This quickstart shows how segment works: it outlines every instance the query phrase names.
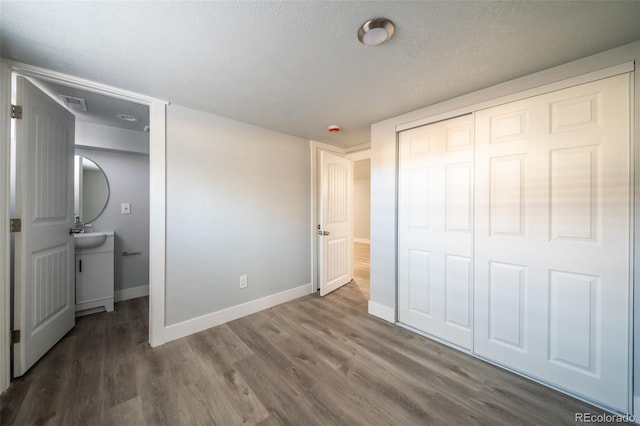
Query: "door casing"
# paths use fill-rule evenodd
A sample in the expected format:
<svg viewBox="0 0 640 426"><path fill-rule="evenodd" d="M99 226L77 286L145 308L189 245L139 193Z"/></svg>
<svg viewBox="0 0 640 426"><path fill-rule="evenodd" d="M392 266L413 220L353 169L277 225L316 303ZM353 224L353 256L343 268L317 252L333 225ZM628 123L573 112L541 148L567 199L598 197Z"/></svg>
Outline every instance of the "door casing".
<svg viewBox="0 0 640 426"><path fill-rule="evenodd" d="M11 121L9 112L11 88L11 74L14 73L96 93L145 105L150 108L150 129L149 133L150 153L150 185L149 189L150 209L155 213L150 216L150 245L149 320L149 343L153 348L165 343L165 285L166 225L166 108L168 102L110 86L18 62L3 60L0 64L0 115L4 121L4 125L0 127L5 130L0 136L0 162L3 172L0 176L0 223L8 224L10 184L9 176L11 139L10 135ZM11 376L10 369L10 349L9 338L10 317L9 246L10 235L6 226L2 226L0 230L0 295L0 370L0 394L8 388Z"/></svg>

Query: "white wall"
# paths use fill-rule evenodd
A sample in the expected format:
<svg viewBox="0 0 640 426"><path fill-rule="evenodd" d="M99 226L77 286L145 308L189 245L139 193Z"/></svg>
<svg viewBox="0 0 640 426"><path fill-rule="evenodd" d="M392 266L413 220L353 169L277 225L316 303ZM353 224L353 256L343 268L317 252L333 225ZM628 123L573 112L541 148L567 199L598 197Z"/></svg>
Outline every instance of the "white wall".
<svg viewBox="0 0 640 426"><path fill-rule="evenodd" d="M359 174L358 170L365 168L370 169L370 159L354 161L353 207L354 215L354 239L363 241L364 240L370 240L370 173L362 171Z"/></svg>
<svg viewBox="0 0 640 426"><path fill-rule="evenodd" d="M488 107L494 99L515 94L530 89L635 60L637 65L640 60L640 41L589 57L453 99L377 123L372 126L371 157L371 202L372 206L371 227L371 264L369 312L393 323L396 319L396 292L397 286L396 257L396 174L397 170L396 131L410 125L418 125L420 121L441 119L477 110L479 106ZM634 253L634 304L636 313L634 317L634 352L640 355L640 317L637 313L640 308L640 252L636 249ZM635 195L635 225L634 244L637 248L640 243L640 174L636 172ZM636 416L640 407L640 356L636 355L634 359L635 383L634 395ZM640 135L640 90L635 89L635 109L633 126L635 135ZM636 169L640 170L640 150L636 149L638 136L635 136L634 151ZM636 88L640 86L640 73L636 70L634 82Z"/></svg>
<svg viewBox="0 0 640 426"><path fill-rule="evenodd" d="M167 214L166 325L174 325L311 283L309 214L310 204L309 141L172 104L167 109ZM239 289L239 275L248 274L248 289Z"/></svg>
<svg viewBox="0 0 640 426"><path fill-rule="evenodd" d="M92 222L93 230L113 230L115 234L114 246L115 288L116 292L126 289L149 286L149 157L144 155L90 149L76 148L76 154L90 159L103 169L108 180L110 193L106 207L99 217ZM124 201L131 203L131 214L121 214L121 205ZM123 257L122 251L141 253L138 255Z"/></svg>

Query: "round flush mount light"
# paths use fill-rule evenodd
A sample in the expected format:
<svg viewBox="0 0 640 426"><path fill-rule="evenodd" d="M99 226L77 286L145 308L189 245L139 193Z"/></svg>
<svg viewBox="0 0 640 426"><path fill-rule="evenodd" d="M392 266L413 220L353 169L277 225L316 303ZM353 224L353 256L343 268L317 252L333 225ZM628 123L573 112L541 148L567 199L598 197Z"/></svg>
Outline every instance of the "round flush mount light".
<svg viewBox="0 0 640 426"><path fill-rule="evenodd" d="M368 46L377 46L389 40L393 36L395 29L394 24L389 20L385 18L377 18L366 21L358 30L358 38L360 42Z"/></svg>
<svg viewBox="0 0 640 426"><path fill-rule="evenodd" d="M139 120L135 117L131 115L127 114L116 114L116 117L121 120L124 121L131 122L135 122Z"/></svg>
<svg viewBox="0 0 640 426"><path fill-rule="evenodd" d="M338 133L341 129L339 125L331 125L329 126L328 127L328 131L331 133Z"/></svg>

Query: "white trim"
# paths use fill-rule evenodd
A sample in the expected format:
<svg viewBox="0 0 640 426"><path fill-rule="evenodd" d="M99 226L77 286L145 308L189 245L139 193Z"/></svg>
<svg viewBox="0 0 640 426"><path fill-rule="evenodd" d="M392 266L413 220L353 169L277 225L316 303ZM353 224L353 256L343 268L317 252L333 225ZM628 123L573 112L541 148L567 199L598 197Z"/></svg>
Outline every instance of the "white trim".
<svg viewBox="0 0 640 426"><path fill-rule="evenodd" d="M368 312L369 314L377 317L394 324L396 323L396 313L394 308L391 308L374 301L370 300L368 302Z"/></svg>
<svg viewBox="0 0 640 426"><path fill-rule="evenodd" d="M370 244L370 239L357 238L353 238L353 242L356 243L366 244Z"/></svg>
<svg viewBox="0 0 640 426"><path fill-rule="evenodd" d="M29 65L8 60L4 60L11 70L29 77L33 77L133 102L149 106L150 112L149 152L150 202L150 224L149 228L150 246L149 268L150 272L149 303L149 342L152 347L164 344L165 320L165 271L166 249L166 106L168 102L118 88Z"/></svg>
<svg viewBox="0 0 640 426"><path fill-rule="evenodd" d="M225 323L272 307L313 293L313 288L311 283L241 304L172 325L166 327L165 336L166 342L178 339Z"/></svg>
<svg viewBox="0 0 640 426"><path fill-rule="evenodd" d="M6 59L2 60L10 67L12 71L28 77L34 77L40 79L75 88L81 89L100 94L137 103L141 103L149 105L155 102L159 102L165 104L168 102L130 91L117 88L93 81L80 78L35 66Z"/></svg>
<svg viewBox="0 0 640 426"><path fill-rule="evenodd" d="M325 150L332 151L337 153L344 154L346 153L345 149L332 145L321 142L310 140L310 146L313 148L323 149Z"/></svg>
<svg viewBox="0 0 640 426"><path fill-rule="evenodd" d="M371 155L371 153L370 149L366 149L366 150L357 151L353 152L349 152L346 156L346 157L355 162L356 161L370 159Z"/></svg>
<svg viewBox="0 0 640 426"><path fill-rule="evenodd" d="M10 297L10 259L9 245L10 237L6 224L9 220L10 208L9 202L10 186L10 133L11 121L9 113L11 86L11 73L9 69L4 63L0 63L0 116L2 121L0 139L0 225L0 274L0 395L9 387L11 374L10 369L10 308L11 304Z"/></svg>
<svg viewBox="0 0 640 426"><path fill-rule="evenodd" d="M76 317L90 314L103 311L108 312L112 312L114 308L114 297L106 297L75 304L75 315Z"/></svg>
<svg viewBox="0 0 640 426"><path fill-rule="evenodd" d="M149 295L149 285L136 286L138 287L127 288L120 290L116 290L114 293L114 302L118 302L137 298L147 296Z"/></svg>
<svg viewBox="0 0 640 426"><path fill-rule="evenodd" d="M347 153L349 153L366 150L370 149L371 144L369 143L363 143L365 144L361 144L354 146L348 147L345 149L343 150Z"/></svg>

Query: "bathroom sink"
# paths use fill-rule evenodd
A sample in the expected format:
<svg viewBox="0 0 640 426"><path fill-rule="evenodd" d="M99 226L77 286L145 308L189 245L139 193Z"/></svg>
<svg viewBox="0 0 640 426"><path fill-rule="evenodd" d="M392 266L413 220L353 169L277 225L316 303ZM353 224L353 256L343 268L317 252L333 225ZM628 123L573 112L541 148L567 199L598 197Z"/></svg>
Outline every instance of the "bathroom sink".
<svg viewBox="0 0 640 426"><path fill-rule="evenodd" d="M93 233L82 233L74 234L74 244L76 249L83 249L94 248L99 246L103 244L106 240L107 236L107 232L97 232Z"/></svg>

